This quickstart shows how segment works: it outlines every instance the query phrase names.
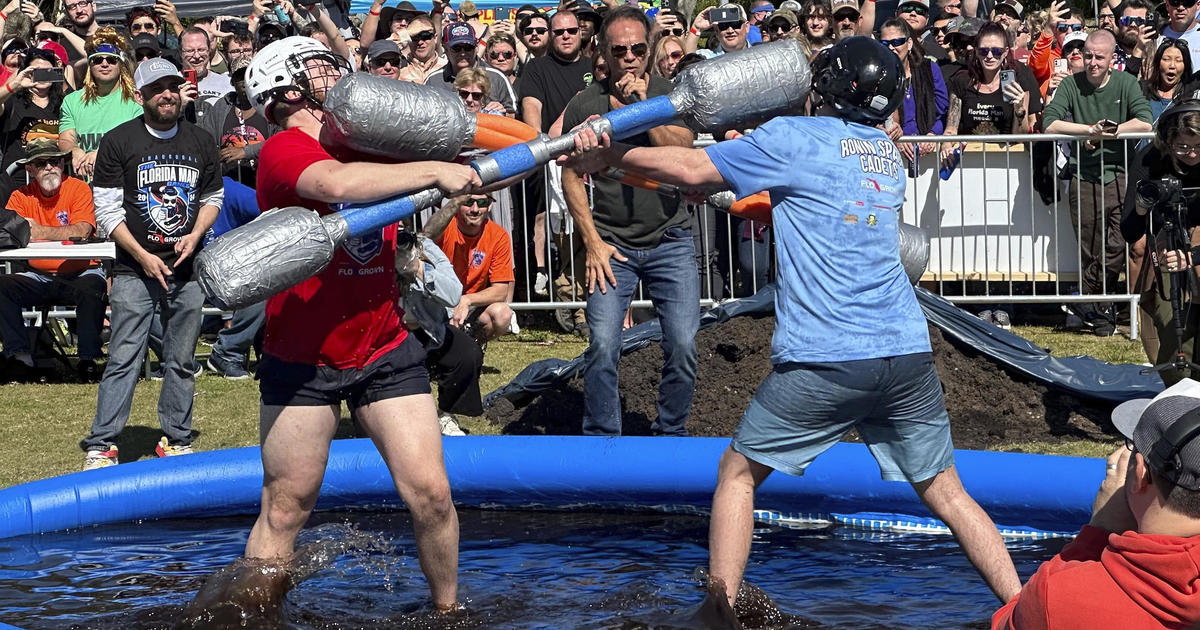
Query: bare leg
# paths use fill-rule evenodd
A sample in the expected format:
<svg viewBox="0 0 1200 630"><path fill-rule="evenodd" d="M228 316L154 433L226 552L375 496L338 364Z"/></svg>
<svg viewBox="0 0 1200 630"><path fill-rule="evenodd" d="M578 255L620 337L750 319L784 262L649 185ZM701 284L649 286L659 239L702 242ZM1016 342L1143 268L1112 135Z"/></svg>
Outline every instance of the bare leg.
<svg viewBox="0 0 1200 630"><path fill-rule="evenodd" d="M260 411L260 437L264 475L261 512L248 538L245 554L247 558L287 560L291 557L296 537L315 505L327 463L329 446L335 432L339 408L332 406L261 406Z"/></svg>
<svg viewBox="0 0 1200 630"><path fill-rule="evenodd" d="M1002 602L1006 602L1020 591L1021 584L1011 558L997 529L988 515L963 488L955 467L951 466L930 479L912 484L917 493L932 513L949 527L968 558L989 587Z"/></svg>
<svg viewBox="0 0 1200 630"><path fill-rule="evenodd" d="M546 267L547 242L546 241L546 212L540 212L535 215L533 230L533 247L536 267L539 269Z"/></svg>
<svg viewBox="0 0 1200 630"><path fill-rule="evenodd" d="M512 309L506 304L497 302L489 305L480 315L478 319L484 330L485 334L487 340L492 340L509 333L511 321L514 314Z"/></svg>
<svg viewBox="0 0 1200 630"><path fill-rule="evenodd" d="M710 557L709 576L710 581L719 581L724 588L731 607L736 599L750 550L753 530L754 491L773 470L751 460L730 448L725 451L719 465L717 488L714 495L709 536Z"/></svg>
<svg viewBox="0 0 1200 630"><path fill-rule="evenodd" d="M444 465L440 430L433 398L426 393L382 400L357 409L359 421L372 439L387 465L399 493L412 515L420 566L429 584L435 606L442 611L457 607L457 578L459 526Z"/></svg>

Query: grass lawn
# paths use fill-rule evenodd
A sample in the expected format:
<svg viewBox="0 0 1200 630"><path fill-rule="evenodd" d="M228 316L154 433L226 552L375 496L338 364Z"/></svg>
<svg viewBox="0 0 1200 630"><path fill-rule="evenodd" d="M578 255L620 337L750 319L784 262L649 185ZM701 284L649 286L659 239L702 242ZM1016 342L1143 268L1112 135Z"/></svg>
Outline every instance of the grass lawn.
<svg viewBox="0 0 1200 630"><path fill-rule="evenodd" d="M0 460L0 488L78 470L84 458L78 442L87 434L95 411L97 384L0 384L0 445L7 456ZM198 434L193 446L200 451L258 444L258 392L255 380L232 382L206 372L197 379L193 428ZM587 344L576 338L528 329L518 340L491 342L487 350L481 388L485 394L506 383L531 362L547 358L571 358L583 352ZM1086 354L1114 362L1145 362L1140 344L1120 335L1105 339L1058 332L1046 327L1018 327L1013 330L1059 356ZM161 383L140 381L136 390L130 420L119 441L121 462L154 456L154 447L160 436L156 411L157 393ZM1003 449L1101 457L1113 448L1109 443L1085 442L1050 445L1034 442L1006 444ZM497 433L499 428L480 418L462 418L462 425L475 435ZM202 355L209 350L200 345Z"/></svg>

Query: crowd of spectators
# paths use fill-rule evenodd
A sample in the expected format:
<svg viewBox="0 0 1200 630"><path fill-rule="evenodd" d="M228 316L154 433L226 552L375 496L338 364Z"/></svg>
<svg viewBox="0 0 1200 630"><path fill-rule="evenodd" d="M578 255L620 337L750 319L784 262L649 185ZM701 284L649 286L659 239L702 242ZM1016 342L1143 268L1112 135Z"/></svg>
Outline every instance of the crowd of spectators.
<svg viewBox="0 0 1200 630"><path fill-rule="evenodd" d="M137 165L127 159L99 171L99 155L116 144L115 130L150 112L135 72L148 60L169 63L181 76L178 119L204 160L205 181L225 184L221 217L198 222L210 239L253 218L259 149L281 129L258 112L245 91L245 70L261 47L288 35L310 37L345 59L350 70L444 89L459 96L468 112L514 118L554 136L590 115L671 90L670 80L690 64L773 40L794 39L813 57L846 36L873 35L898 56L906 73L904 102L883 126L915 176L921 168L952 166L964 144L940 136L1030 134L1044 131L1088 135L1087 142L1065 143L1058 178L1081 245L1081 293L1118 293L1127 250L1118 225L1128 191L1123 171L1133 144L1112 140L1117 133L1146 130L1174 97L1188 92L1197 48L1196 5L1174 0L1157 9L1145 0L1107 1L1095 17L1054 1L1046 11L1027 11L1018 0L999 0L985 13L977 2L904 0L887 16L872 0L767 0L706 6L691 16L674 9L567 0L550 10L533 5L485 12L467 0L456 6L434 0L431 11L376 0L363 15L350 15L334 0L254 0L250 15L182 18L170 0L130 9L121 21L101 26L92 0L67 2L59 15L42 14L43 5L13 0L0 10L0 197L34 225L34 238L116 239L120 255L107 283L98 264L40 264L0 280L0 323L6 361L33 366L33 350L19 310L60 301L78 305L79 375L99 378L104 303L113 307L108 369L134 380L147 345L163 362L156 375L170 382L191 379L203 369L193 356L176 356L194 332L173 323L181 308L198 309L194 294L176 304L173 283L187 284L187 269L170 274L122 244L121 229L137 211L138 235L163 230L158 243L174 253L186 221L194 228L205 192L125 179ZM692 306L676 312L672 305L703 293L716 298L747 293L771 279L773 242L770 227L746 220L718 221L712 211L552 165L506 191L454 200L458 214L420 244L431 274L444 257L461 283L454 300L416 279L417 294L444 301L444 321L428 321L427 349L460 381L476 361L476 353L437 351L459 332L478 345L520 327L508 303L516 299L589 300L589 308L563 312L560 325L591 339L595 381L589 415L597 432L620 432L610 410L619 331L634 321L627 302L640 289L674 325L665 367L661 431L675 432L687 414L670 407L694 381ZM219 338L206 367L230 379L246 379L264 312L259 306L204 322ZM1076 307L1081 323L1101 335L1112 333L1116 320L1111 304ZM599 33L604 17L620 9L646 21L643 35ZM121 279L139 280L138 326L126 330ZM698 273L692 278L654 272L660 248L672 249L669 266L693 259ZM643 142L688 144L696 139L685 127L653 129ZM439 412L475 414L477 393L448 395ZM181 400L162 404L164 417L191 409ZM102 405L112 417L121 416L123 393ZM1134 242L1131 263L1138 270L1146 243ZM590 297L597 292L617 296L609 305ZM187 446L168 432L167 448ZM987 316L1007 326L1007 312ZM128 209L115 220L121 198Z"/></svg>

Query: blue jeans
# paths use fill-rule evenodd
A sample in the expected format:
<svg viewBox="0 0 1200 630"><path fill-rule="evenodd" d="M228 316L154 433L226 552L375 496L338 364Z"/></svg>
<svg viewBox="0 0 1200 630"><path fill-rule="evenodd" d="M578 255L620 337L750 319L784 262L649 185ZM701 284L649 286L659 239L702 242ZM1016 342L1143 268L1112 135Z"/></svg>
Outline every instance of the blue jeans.
<svg viewBox="0 0 1200 630"><path fill-rule="evenodd" d="M640 279L654 305L662 328L662 346L664 361L657 405L658 416L652 426L653 431L668 435L687 436L686 425L692 403L697 366L695 339L699 326L699 284L695 266L695 247L690 229L671 228L656 247L641 250L615 246L628 260L622 263L614 258L609 260L616 282L616 287L608 287L604 294L597 290L588 295L586 317L590 332L590 342L585 358L583 434L588 435L620 435L622 419L618 385L618 363L620 356L622 326L625 314Z"/></svg>
<svg viewBox="0 0 1200 630"><path fill-rule="evenodd" d="M164 290L157 280L122 274L114 278L110 296L112 333L109 345L109 360L99 387L97 410L89 436L84 441L84 449L101 448L114 443L128 419L135 388L142 365L157 304L165 333L163 365L164 376L158 402L158 414L161 428L172 446L190 445L193 406L195 346L199 335L203 294L197 281L182 283L168 279L168 289Z"/></svg>
<svg viewBox="0 0 1200 630"><path fill-rule="evenodd" d="M265 318L266 300L235 311L234 311L229 327L221 329L218 334L218 340L212 350L212 355L222 361L246 368L250 350L258 333L262 328Z"/></svg>
<svg viewBox="0 0 1200 630"><path fill-rule="evenodd" d="M0 337L6 354L32 353L31 335L22 318L22 308L55 304L76 305L79 340L79 359L94 360L101 358L101 336L105 307L106 279L101 269L90 269L75 276L50 276L32 271L0 276Z"/></svg>

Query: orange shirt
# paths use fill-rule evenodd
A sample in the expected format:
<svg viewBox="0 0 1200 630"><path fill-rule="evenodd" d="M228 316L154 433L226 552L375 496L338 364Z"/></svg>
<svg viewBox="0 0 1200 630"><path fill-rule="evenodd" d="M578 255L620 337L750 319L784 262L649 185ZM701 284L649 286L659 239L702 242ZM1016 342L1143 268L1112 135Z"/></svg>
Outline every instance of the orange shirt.
<svg viewBox="0 0 1200 630"><path fill-rule="evenodd" d="M512 247L508 233L502 227L490 220L485 223L483 230L477 237L466 237L459 231L457 217L449 223L437 244L450 260L462 285L464 294L476 293L490 287L493 283L514 282Z"/></svg>
<svg viewBox="0 0 1200 630"><path fill-rule="evenodd" d="M81 180L71 177L65 177L56 196L47 198L43 196L36 180L14 191L8 200L7 208L43 226L52 227L61 227L77 223L86 223L94 227L96 222L92 192L89 186ZM29 266L46 273L73 274L99 265L98 261L60 260L29 260Z"/></svg>

